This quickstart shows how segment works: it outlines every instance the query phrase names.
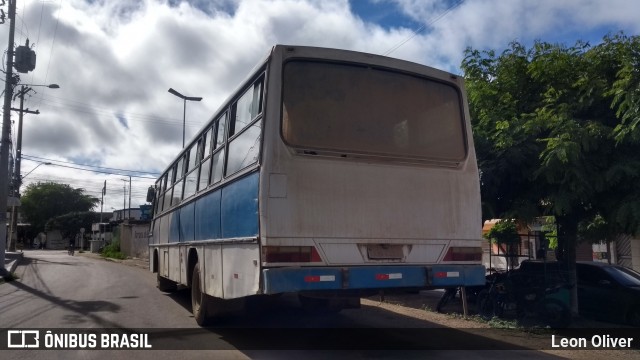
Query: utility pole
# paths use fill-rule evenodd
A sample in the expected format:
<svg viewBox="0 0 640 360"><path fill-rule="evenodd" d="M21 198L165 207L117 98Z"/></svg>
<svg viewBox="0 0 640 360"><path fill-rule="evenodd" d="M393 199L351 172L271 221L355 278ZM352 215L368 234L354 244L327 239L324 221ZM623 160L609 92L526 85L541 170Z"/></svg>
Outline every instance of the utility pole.
<svg viewBox="0 0 640 360"><path fill-rule="evenodd" d="M123 180L123 204L122 217L123 222L125 218L126 204L126 181L128 180L124 179L121 179L122 182Z"/></svg>
<svg viewBox="0 0 640 360"><path fill-rule="evenodd" d="M39 114L39 110L31 111L28 109L24 110L24 96L32 89L23 85L17 95L20 99L20 108L18 109L13 108L10 110L15 110L19 111L18 131L17 136L15 167L13 176L14 192L13 196L17 198L19 197L20 187L22 183L21 170L21 155L22 139L23 117L23 113L34 114ZM8 238L8 245L7 247L9 251L15 251L18 236L17 235L18 212L15 202L12 207L10 232Z"/></svg>
<svg viewBox="0 0 640 360"><path fill-rule="evenodd" d="M101 201L100 221L100 225L102 222L103 204L104 200L104 196L106 193L106 181L105 179L104 184L101 194L102 194Z"/></svg>
<svg viewBox="0 0 640 360"><path fill-rule="evenodd" d="M106 181L105 179L104 184L102 191L101 204L100 218L99 227L99 236L100 244L104 246L103 239L103 223L102 225L103 220L102 215L103 217L103 209L104 197L106 193Z"/></svg>
<svg viewBox="0 0 640 360"><path fill-rule="evenodd" d="M4 265L5 263L5 251L7 236L6 218L7 212L8 182L8 165L10 134L10 115L11 103L13 92L13 67L15 24L16 0L9 0L9 11L8 16L10 24L9 35L9 39L6 60L5 100L4 98L2 131L0 149L0 265L0 275L4 277L8 275Z"/></svg>
<svg viewBox="0 0 640 360"><path fill-rule="evenodd" d="M129 201L128 216L130 220L131 218L131 177L129 174Z"/></svg>

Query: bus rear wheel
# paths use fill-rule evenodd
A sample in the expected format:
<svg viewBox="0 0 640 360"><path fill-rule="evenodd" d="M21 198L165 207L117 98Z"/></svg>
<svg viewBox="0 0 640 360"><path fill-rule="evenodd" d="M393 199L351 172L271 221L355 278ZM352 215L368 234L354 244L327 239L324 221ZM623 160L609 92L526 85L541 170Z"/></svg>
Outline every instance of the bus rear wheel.
<svg viewBox="0 0 640 360"><path fill-rule="evenodd" d="M210 323L212 317L211 310L211 298L202 291L201 284L201 277L199 265L200 264L196 263L192 275L191 290L192 310L194 317L198 325L204 326Z"/></svg>

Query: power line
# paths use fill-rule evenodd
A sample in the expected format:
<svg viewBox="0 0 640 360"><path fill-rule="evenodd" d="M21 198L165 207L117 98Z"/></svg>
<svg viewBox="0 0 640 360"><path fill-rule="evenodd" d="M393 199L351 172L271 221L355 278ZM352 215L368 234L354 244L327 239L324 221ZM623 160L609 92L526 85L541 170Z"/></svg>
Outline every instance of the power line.
<svg viewBox="0 0 640 360"><path fill-rule="evenodd" d="M153 175L160 175L160 172L151 172L134 170L114 168L95 166L96 165L81 164L73 162L46 158L24 154L22 154L22 157L26 158L33 161L48 161L64 163L80 166L90 167L100 169L119 171L127 172L132 173L137 173ZM114 173L115 175L119 174Z"/></svg>
<svg viewBox="0 0 640 360"><path fill-rule="evenodd" d="M58 27L60 16L58 16L57 18L56 16L56 21L52 42L48 59L47 67L43 83L46 83L47 80L50 67L52 56L53 51L57 34ZM60 10L61 6L62 0L60 0L58 6L58 10Z"/></svg>
<svg viewBox="0 0 640 360"><path fill-rule="evenodd" d="M148 177L135 175L131 175L119 173L109 172L105 171L88 169L70 166L58 164L52 164L52 165L60 167L68 168L77 170L86 171L97 173L109 174L114 175L131 176L131 177L147 179L155 180L155 178L153 177Z"/></svg>
<svg viewBox="0 0 640 360"><path fill-rule="evenodd" d="M438 16L432 20L422 25L417 29L406 39L390 49L382 55L384 56L388 55L412 39L428 26L432 25L436 22L441 19L445 16L451 11L460 5L466 0L460 0L453 4L442 13Z"/></svg>
<svg viewBox="0 0 640 360"><path fill-rule="evenodd" d="M49 95L39 97L40 104L44 103L51 107L68 110L81 113L102 115L109 116L113 116L113 110L111 109L95 107L79 101L66 99L48 94ZM183 125L174 119L129 112L125 112L127 119L133 121L151 123L158 125L177 126L181 126ZM194 128L200 128L203 123L201 122L187 121L186 126ZM57 102L47 98L53 98L62 100L64 102Z"/></svg>

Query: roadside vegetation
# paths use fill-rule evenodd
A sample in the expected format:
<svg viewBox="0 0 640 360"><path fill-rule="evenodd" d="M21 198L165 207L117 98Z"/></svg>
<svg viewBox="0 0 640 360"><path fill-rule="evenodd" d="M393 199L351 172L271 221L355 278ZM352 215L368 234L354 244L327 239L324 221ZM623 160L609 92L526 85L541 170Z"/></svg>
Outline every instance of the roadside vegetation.
<svg viewBox="0 0 640 360"><path fill-rule="evenodd" d="M4 277L0 277L0 284L7 282L10 282L18 279L19 278L15 273L11 273Z"/></svg>
<svg viewBox="0 0 640 360"><path fill-rule="evenodd" d="M101 254L102 256L107 258L122 259L126 259L126 255L120 251L120 246L119 241L115 240L112 243L104 247Z"/></svg>

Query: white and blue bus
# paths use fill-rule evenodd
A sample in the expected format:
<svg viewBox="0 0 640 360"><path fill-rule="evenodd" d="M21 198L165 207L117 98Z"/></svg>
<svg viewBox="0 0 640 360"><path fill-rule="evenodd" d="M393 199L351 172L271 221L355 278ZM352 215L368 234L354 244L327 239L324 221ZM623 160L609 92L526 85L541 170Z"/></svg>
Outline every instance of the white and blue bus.
<svg viewBox="0 0 640 360"><path fill-rule="evenodd" d="M198 323L202 325L228 307L252 296L297 293L305 306L337 310L360 305L360 297L384 290L481 285L485 283L485 270L482 263L479 177L462 78L423 65L371 54L324 48L277 45L170 165L150 192L154 202L154 216L149 243L151 272L157 272L159 289L169 290L177 286L191 288L193 312Z"/></svg>

